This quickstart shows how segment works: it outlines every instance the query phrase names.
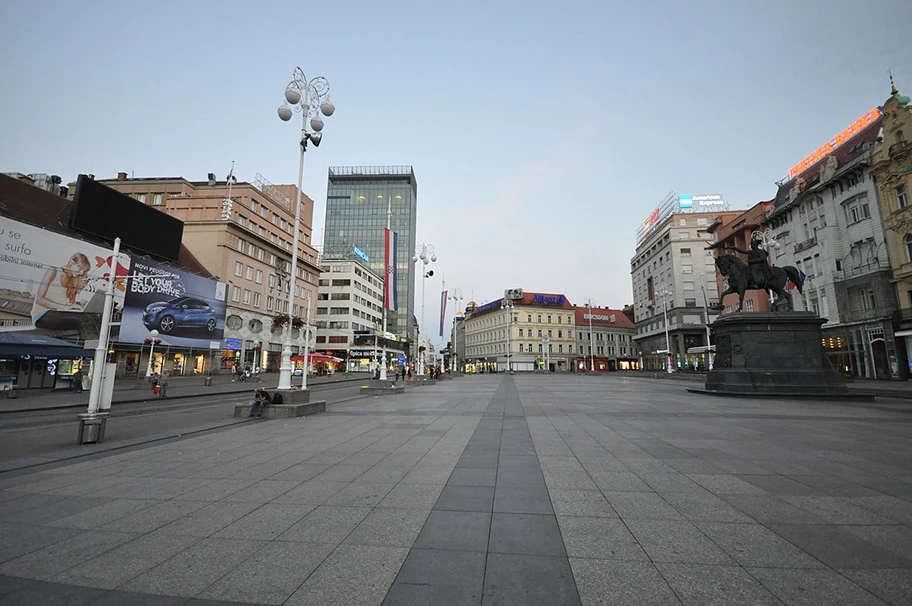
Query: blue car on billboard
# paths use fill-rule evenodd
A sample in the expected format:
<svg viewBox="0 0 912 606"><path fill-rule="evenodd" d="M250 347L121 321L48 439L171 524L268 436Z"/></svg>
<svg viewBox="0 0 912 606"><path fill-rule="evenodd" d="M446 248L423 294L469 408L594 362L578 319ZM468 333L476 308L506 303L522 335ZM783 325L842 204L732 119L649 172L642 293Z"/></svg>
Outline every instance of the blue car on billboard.
<svg viewBox="0 0 912 606"><path fill-rule="evenodd" d="M217 327L216 313L209 303L199 299L190 297L179 297L167 301L153 302L145 307L142 318L142 322L149 330L156 329L163 334L173 333L176 329L194 328L200 328L212 333Z"/></svg>

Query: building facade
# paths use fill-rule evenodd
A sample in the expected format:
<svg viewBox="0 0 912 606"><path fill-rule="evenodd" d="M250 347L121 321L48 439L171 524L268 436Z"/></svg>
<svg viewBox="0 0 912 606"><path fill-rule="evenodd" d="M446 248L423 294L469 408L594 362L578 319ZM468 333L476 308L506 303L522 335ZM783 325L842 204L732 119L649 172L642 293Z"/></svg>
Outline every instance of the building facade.
<svg viewBox="0 0 912 606"><path fill-rule="evenodd" d="M634 344L635 326L622 311L596 307L575 307L575 314L577 349L578 354L575 360L575 370L581 372L589 371L602 372L622 370L637 370L639 366L639 353Z"/></svg>
<svg viewBox="0 0 912 606"><path fill-rule="evenodd" d="M367 372L375 366L386 341L380 339L379 332L382 328L383 294L384 283L382 277L374 272L368 261L360 257L329 259L324 255L321 259L322 270L320 276L318 300L316 312L316 348L333 356L347 361L346 368L351 372Z"/></svg>
<svg viewBox="0 0 912 606"><path fill-rule="evenodd" d="M292 309L287 308L294 225L294 204L298 189L292 185L273 186L258 174L253 183L218 181L211 175L209 181L192 181L182 178L129 178L122 172L114 179L99 182L184 221L183 243L206 270L228 284L228 307L219 370L225 371L237 364L251 367L255 364L267 372L278 372L286 325L291 324L293 356L303 350L305 332L302 328L307 306L316 307L319 275L316 252L311 243L313 202L309 197L302 195L295 294ZM172 361L163 360L165 367L171 370Z"/></svg>
<svg viewBox="0 0 912 606"><path fill-rule="evenodd" d="M894 85L891 96L885 103L883 109L882 141L875 147L871 167L867 170L875 182L879 193L880 211L884 222L886 246L890 262L891 282L896 295L897 307L891 322L896 342L896 360L888 359L891 367L895 365L898 377L908 379L912 374L912 203L912 117L912 98L900 94Z"/></svg>
<svg viewBox="0 0 912 606"><path fill-rule="evenodd" d="M804 161L792 169L789 179L781 184L774 203L767 213L767 222L780 246L775 252L774 264L781 266L793 265L806 275L802 296L793 291L796 310L812 311L827 320L822 329L824 351L835 368L845 375L873 379L902 379L892 321L897 308L894 289L891 283L890 253L885 238L877 187L868 172L872 166L874 149L883 121L881 110L873 109L825 148L828 153L811 155L813 162Z"/></svg>
<svg viewBox="0 0 912 606"><path fill-rule="evenodd" d="M511 369L515 371L535 371L570 372L576 357L575 308L564 295L558 294L524 292L520 289L510 289L510 298L501 298L477 307L471 302L466 309L467 314L463 322L465 334L465 372L496 372Z"/></svg>
<svg viewBox="0 0 912 606"><path fill-rule="evenodd" d="M389 222L392 231L398 233L397 262L397 310L387 312L387 331L408 340L414 333L416 270L411 260L416 247L417 182L412 166L394 166L390 167L330 167L328 173L327 202L323 248L323 254L332 257L346 257L356 248L368 255L370 267L375 274L385 274L385 253L384 230Z"/></svg>
<svg viewBox="0 0 912 606"><path fill-rule="evenodd" d="M718 297L714 256L709 248L715 239L709 227L718 221L726 224L741 213L728 210L720 195L696 196L678 196L671 192L637 231L637 249L631 263L634 302L635 332L634 342L641 355L641 368L647 370L703 370L708 368L710 353L687 353L690 348L709 347L707 325L717 317L708 308Z"/></svg>

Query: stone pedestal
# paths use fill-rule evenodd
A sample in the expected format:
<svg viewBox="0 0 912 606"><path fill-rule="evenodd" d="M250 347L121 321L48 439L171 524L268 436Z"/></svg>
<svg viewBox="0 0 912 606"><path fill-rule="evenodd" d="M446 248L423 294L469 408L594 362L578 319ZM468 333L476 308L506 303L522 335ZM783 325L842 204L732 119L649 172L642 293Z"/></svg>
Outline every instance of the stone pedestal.
<svg viewBox="0 0 912 606"><path fill-rule="evenodd" d="M704 390L692 390L704 393L724 395L738 395L833 398L850 397L849 391L826 357L821 342L821 327L825 320L811 312L742 312L722 316L711 325L715 340L716 355L713 370L708 373Z"/></svg>
<svg viewBox="0 0 912 606"><path fill-rule="evenodd" d="M362 386L359 392L363 395L389 395L402 393L406 390L403 384L397 385L395 381L390 379L385 380L371 379L367 386Z"/></svg>

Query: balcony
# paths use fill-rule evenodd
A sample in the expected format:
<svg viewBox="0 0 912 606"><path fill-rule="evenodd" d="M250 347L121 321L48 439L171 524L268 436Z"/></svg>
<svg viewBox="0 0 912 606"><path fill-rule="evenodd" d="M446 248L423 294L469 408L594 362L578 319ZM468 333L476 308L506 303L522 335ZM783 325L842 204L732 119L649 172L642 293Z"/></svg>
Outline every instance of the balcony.
<svg viewBox="0 0 912 606"><path fill-rule="evenodd" d="M814 246L817 244L817 240L816 236L795 245L794 250L794 254L797 254Z"/></svg>
<svg viewBox="0 0 912 606"><path fill-rule="evenodd" d="M889 147L888 154L891 159L895 158L893 157L908 152L912 147L912 143L905 141L900 141L895 143Z"/></svg>

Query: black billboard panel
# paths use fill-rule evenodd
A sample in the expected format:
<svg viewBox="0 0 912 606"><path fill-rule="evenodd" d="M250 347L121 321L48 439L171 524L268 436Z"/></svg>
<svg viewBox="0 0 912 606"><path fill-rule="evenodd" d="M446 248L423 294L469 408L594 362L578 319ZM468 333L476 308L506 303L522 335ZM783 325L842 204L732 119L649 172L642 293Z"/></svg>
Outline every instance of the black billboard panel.
<svg viewBox="0 0 912 606"><path fill-rule="evenodd" d="M86 175L79 175L70 216L70 228L111 241L120 236L123 247L137 252L141 252L163 260L178 262L183 230L182 221L98 182Z"/></svg>

